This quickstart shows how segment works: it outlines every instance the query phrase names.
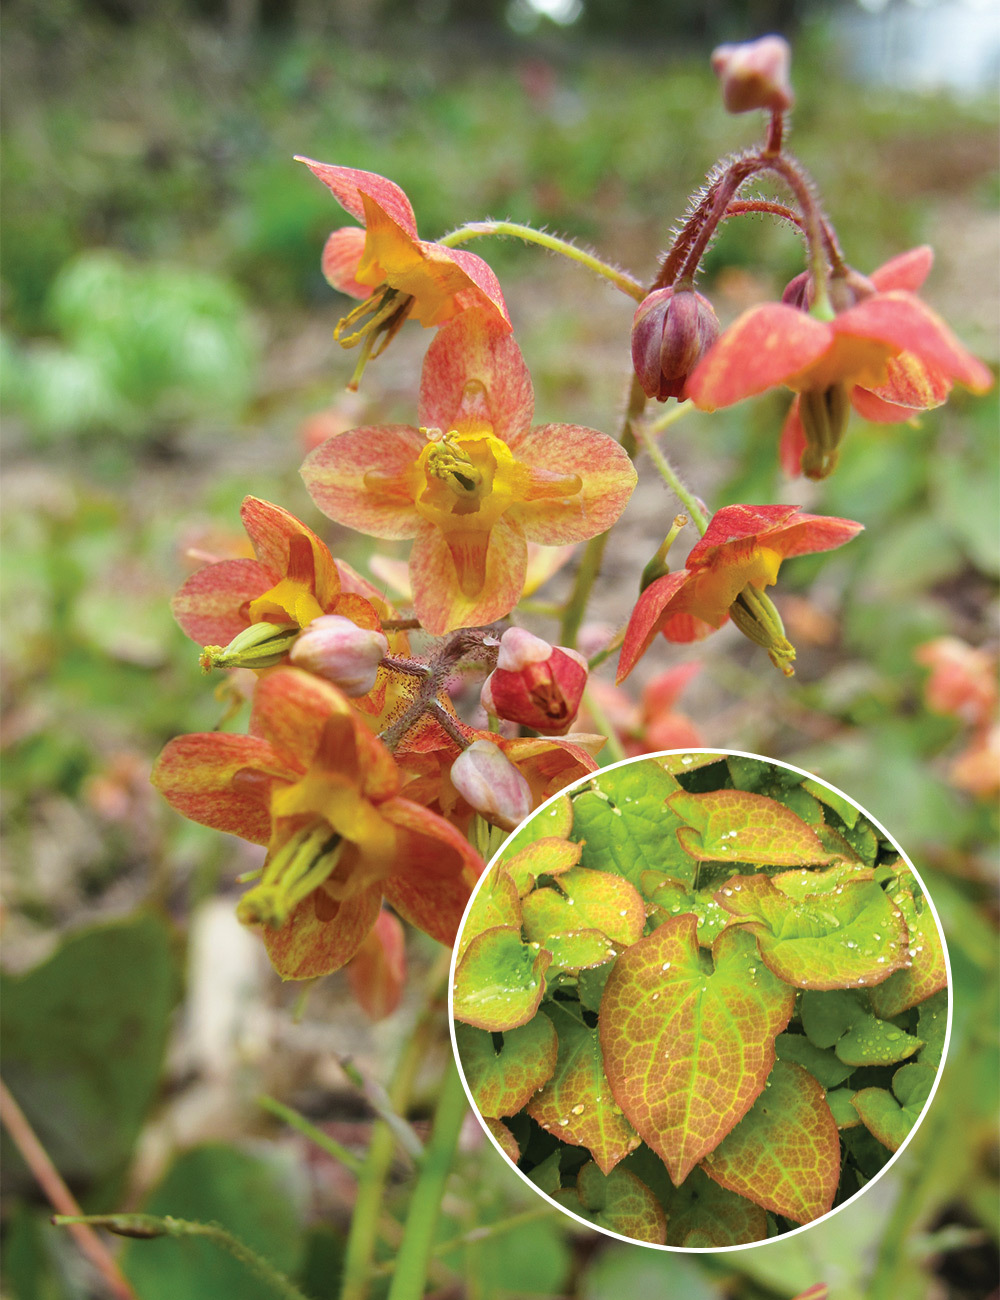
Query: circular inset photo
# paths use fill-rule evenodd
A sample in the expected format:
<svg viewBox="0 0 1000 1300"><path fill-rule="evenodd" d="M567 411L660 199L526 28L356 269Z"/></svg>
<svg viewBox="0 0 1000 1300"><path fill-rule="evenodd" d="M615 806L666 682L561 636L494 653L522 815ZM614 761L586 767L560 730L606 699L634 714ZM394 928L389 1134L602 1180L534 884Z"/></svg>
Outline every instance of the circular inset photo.
<svg viewBox="0 0 1000 1300"><path fill-rule="evenodd" d="M468 1095L496 1146L538 1192L566 1212L610 1234L664 1249L709 1250L743 1247L803 1228L863 1193L907 1142L934 1094L950 1028L948 959L933 906L896 840L849 798L806 772L752 754L697 751L646 756L609 767L550 800L510 837L482 879L467 910L453 960L451 994L454 1044Z"/></svg>

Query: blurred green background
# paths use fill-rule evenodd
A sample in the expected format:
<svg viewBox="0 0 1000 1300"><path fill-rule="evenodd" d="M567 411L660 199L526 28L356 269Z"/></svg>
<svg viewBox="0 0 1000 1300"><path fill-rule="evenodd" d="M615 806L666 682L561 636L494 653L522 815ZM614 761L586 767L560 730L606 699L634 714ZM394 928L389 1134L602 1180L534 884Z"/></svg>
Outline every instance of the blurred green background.
<svg viewBox="0 0 1000 1300"><path fill-rule="evenodd" d="M297 512L358 566L373 548L318 517L296 475L319 412L324 429L413 418L420 361L430 335L413 326L367 372L359 399L342 394L353 363L331 340L344 306L318 273L321 244L344 215L292 156L296 152L389 175L410 194L424 238L487 215L547 226L649 279L690 194L719 155L754 141L760 123L723 114L706 56L714 43L782 29L795 42L793 148L817 180L850 262L864 272L921 241L938 250L925 295L977 353L996 364L997 123L988 67L997 32L984 7L694 3L549 2L297 3L10 0L3 47L2 374L5 441L2 592L5 1077L88 1209L134 1204L226 1222L319 1297L333 1295L351 1180L254 1104L262 1090L361 1141L368 1117L331 1058L348 1052L378 1077L409 1027L412 1005L373 1029L351 1005L343 977L325 980L293 1021L297 989L279 987L230 916L235 876L255 861L245 847L174 818L146 785L151 758L172 734L215 727L226 708L168 613L191 549L220 553L238 541L238 502L250 491ZM705 664L682 704L709 744L757 751L805 765L853 794L902 844L926 882L951 942L956 1014L949 1062L931 1114L894 1169L860 1203L790 1241L732 1254L681 1258L618 1245L545 1218L521 1229L515 1256L506 1237L451 1250L434 1281L444 1294L562 1296L789 1297L821 1280L839 1297L980 1298L997 1286L995 819L993 803L948 782L969 728L927 709L916 647L943 634L993 648L996 595L996 401L960 395L912 428L851 425L838 474L821 485L782 483L774 454L787 399L776 394L716 416L690 415L667 434L672 457L709 502L786 500L865 522L867 532L842 552L788 564L777 596L801 657L791 684L729 631L678 657L663 642L650 672L687 656ZM531 247L486 241L476 246L499 272L536 390L536 415L615 431L626 385L631 302L588 275ZM5 1160L6 1278L12 1297L59 1300L99 1294L15 1158ZM779 290L802 266L796 239L755 220L732 224L709 254L704 285L724 319ZM619 624L674 506L647 464L595 603L595 620ZM472 1134L448 1201L442 1241L536 1202ZM142 1297L237 1294L224 1265L167 1242L130 1245L125 1264ZM446 1046L425 1080L428 1106Z"/></svg>

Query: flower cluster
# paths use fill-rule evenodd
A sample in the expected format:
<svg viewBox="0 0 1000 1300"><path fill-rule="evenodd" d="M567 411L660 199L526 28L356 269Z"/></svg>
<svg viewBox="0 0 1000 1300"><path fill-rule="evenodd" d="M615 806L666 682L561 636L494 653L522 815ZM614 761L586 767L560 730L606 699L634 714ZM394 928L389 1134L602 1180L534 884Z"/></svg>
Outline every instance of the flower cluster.
<svg viewBox="0 0 1000 1300"><path fill-rule="evenodd" d="M645 399L687 398L707 412L780 385L796 393L780 442L785 468L817 478L832 472L851 406L869 421L901 422L944 401L954 383L983 392L991 377L916 294L931 266L930 249L903 254L866 278L851 269L801 167L782 147L782 118L792 102L787 45L774 36L747 46L722 47L713 61L729 111L765 110L770 120L763 147L721 161L695 196L657 275L648 286L555 237L507 222L475 222L434 243L420 240L411 203L397 184L373 173L301 159L356 223L333 231L321 259L332 287L360 301L334 329L339 344L361 350L350 388L410 318L435 331L424 357L412 424L360 424L334 419L313 421L302 478L315 506L334 523L388 543L412 542L406 561L395 554L373 557L369 573L403 593L397 610L378 585L332 554L323 538L282 507L248 496L241 513L252 553L206 563L189 577L174 599L173 612L209 670L242 670L253 698L245 736L220 730L171 740L156 765L153 782L184 816L265 847L264 863L237 905L242 921L259 928L275 969L285 978L308 978L347 966L356 995L373 1015L387 1014L398 1001L404 975L402 918L449 945L486 857L542 801L596 766L594 754L606 740L615 754L700 741L697 727L675 705L699 664L667 665L646 686L638 706L619 687L660 634L669 643L697 642L730 620L788 676L796 655L767 590L785 559L842 546L863 524L809 513L787 504L723 504L709 519L654 442ZM489 234L516 234L595 269L638 303L630 336L634 371L625 420L618 438L577 423L534 423L534 391L500 284L486 261L457 245ZM588 661L576 640L607 540L634 492L641 443L686 511L646 568L633 564L640 594L623 627ZM804 235L808 262L779 301L754 307L723 331L710 300L694 288L700 263L721 221L763 212L793 223ZM525 598L585 543L563 602L530 608ZM679 570L666 568L667 549L689 519L702 533ZM792 194L791 203L741 197L747 184L770 175ZM552 641L524 628L521 615L548 613L561 619ZM621 645L616 686L593 678L590 670Z"/></svg>

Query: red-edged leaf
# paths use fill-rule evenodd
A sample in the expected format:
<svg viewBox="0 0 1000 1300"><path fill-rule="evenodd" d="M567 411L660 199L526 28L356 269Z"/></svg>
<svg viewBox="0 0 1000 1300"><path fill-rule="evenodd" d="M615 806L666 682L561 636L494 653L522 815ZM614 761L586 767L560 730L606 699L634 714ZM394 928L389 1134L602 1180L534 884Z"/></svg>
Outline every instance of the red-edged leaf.
<svg viewBox="0 0 1000 1300"><path fill-rule="evenodd" d="M883 1019L890 1019L915 1006L947 986L947 971L942 944L932 913L926 905L918 912L911 892L902 884L891 892L892 901L902 912L908 932L907 958L909 965L893 973L887 980L871 990L870 998L873 1011Z"/></svg>
<svg viewBox="0 0 1000 1300"><path fill-rule="evenodd" d="M826 1104L823 1087L803 1068L785 1061L777 1061L760 1096L744 1119L715 1150L707 1156L702 1166L714 1181L772 1211L800 1223L809 1222L830 1210L840 1178L840 1144L837 1126Z"/></svg>
<svg viewBox="0 0 1000 1300"><path fill-rule="evenodd" d="M689 824L677 830L678 839L686 851L698 861L733 861L772 865L826 864L835 858L825 849L814 830L783 805L768 797L738 790L724 789L701 794L678 792L668 799L669 807Z"/></svg>
<svg viewBox="0 0 1000 1300"><path fill-rule="evenodd" d="M515 881L502 864L498 862L487 874L477 887L471 907L464 921L458 943L458 955L460 959L472 939L486 930L497 927L521 928L521 908Z"/></svg>
<svg viewBox="0 0 1000 1300"><path fill-rule="evenodd" d="M505 1031L500 1049L494 1045L494 1034L467 1024L456 1023L456 1041L465 1077L480 1113L488 1119L517 1114L551 1077L556 1065L557 1045L556 1032L546 1015L536 1015L524 1025Z"/></svg>
<svg viewBox="0 0 1000 1300"><path fill-rule="evenodd" d="M664 1211L651 1190L636 1176L622 1169L615 1169L605 1176L594 1162L581 1168L577 1182L577 1204L573 1204L572 1196L565 1198L563 1203L594 1223L633 1240L663 1245L666 1240L666 1221Z"/></svg>
<svg viewBox="0 0 1000 1300"><path fill-rule="evenodd" d="M545 900L544 919L535 911L533 928L537 929L538 922L551 926L551 933L562 933L568 930L589 929L600 931L619 947L625 947L633 943L641 936L645 921L645 909L642 897L631 883L619 875L587 868L576 867L558 876L555 889L536 890L524 900L525 921L535 905L532 900Z"/></svg>
<svg viewBox="0 0 1000 1300"><path fill-rule="evenodd" d="M475 937L470 943L456 971L453 1003L454 1017L468 1024L492 1031L504 1031L525 1024L534 1016L545 990L544 975L551 961L551 954L545 950L534 950L523 943L519 930L507 927L497 927Z"/></svg>
<svg viewBox="0 0 1000 1300"><path fill-rule="evenodd" d="M499 1119L484 1117L484 1122L505 1155L515 1165L520 1161L521 1153L517 1141L509 1128Z"/></svg>
<svg viewBox="0 0 1000 1300"><path fill-rule="evenodd" d="M587 1147L603 1173L607 1174L632 1150L639 1145L640 1139L614 1100L605 1075L597 1030L587 1026L567 1008L556 1002L549 1002L535 1021L549 1020L558 1034L558 1057L550 1077L543 1088L528 1102L527 1111L542 1127L570 1145Z"/></svg>
<svg viewBox="0 0 1000 1300"><path fill-rule="evenodd" d="M812 896L790 897L765 875L734 877L714 896L723 908L747 923L746 928L757 936L762 961L782 980L799 988L826 990L876 984L908 962L906 926L899 910L872 878L848 879ZM870 878L870 872L863 870L854 874ZM797 873L791 873L798 887Z"/></svg>
<svg viewBox="0 0 1000 1300"><path fill-rule="evenodd" d="M643 889L650 906L649 918L656 926L682 913L694 913L698 920L698 940L702 947L711 947L718 935L732 919L729 913L719 905L715 898L702 891L693 891L682 882L655 872L643 872Z"/></svg>
<svg viewBox="0 0 1000 1300"><path fill-rule="evenodd" d="M543 874L558 876L576 866L583 850L583 844L548 835L531 843L512 856L503 858L503 869L513 881L519 896L523 897L533 890L537 878Z"/></svg>
<svg viewBox="0 0 1000 1300"><path fill-rule="evenodd" d="M876 1138L891 1150L897 1150L919 1119L930 1095L937 1074L933 1067L920 1063L913 1063L898 1070L893 1077L892 1092L879 1088L866 1088L854 1094L851 1102L862 1122Z"/></svg>
<svg viewBox="0 0 1000 1300"><path fill-rule="evenodd" d="M617 960L606 985L600 1012L600 1036L606 1071L616 1100L641 1136L663 1159L676 1185L740 1121L762 1089L775 1059L774 1039L787 1025L794 1005L795 991L778 980L761 964L753 937L732 926L720 935L713 952L714 967L697 943L696 918L687 913L667 922L630 948Z"/></svg>

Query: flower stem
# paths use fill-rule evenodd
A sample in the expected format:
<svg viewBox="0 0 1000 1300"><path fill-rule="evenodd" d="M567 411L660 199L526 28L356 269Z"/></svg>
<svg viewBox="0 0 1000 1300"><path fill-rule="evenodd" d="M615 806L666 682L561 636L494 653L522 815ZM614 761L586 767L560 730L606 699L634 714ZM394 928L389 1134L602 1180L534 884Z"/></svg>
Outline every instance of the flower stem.
<svg viewBox="0 0 1000 1300"><path fill-rule="evenodd" d="M269 1096L264 1095L257 1097L257 1103L265 1110L297 1131L332 1158L357 1176L361 1174L364 1162L319 1128L307 1120L294 1109Z"/></svg>
<svg viewBox="0 0 1000 1300"><path fill-rule="evenodd" d="M409 1211L402 1241L396 1259L396 1266L387 1300L418 1300L424 1293L428 1266L431 1256L434 1235L441 1209L441 1202L456 1150L460 1131L467 1109L466 1099L456 1064L451 1058L442 1086L431 1134L421 1162L419 1178L411 1194Z"/></svg>
<svg viewBox="0 0 1000 1300"><path fill-rule="evenodd" d="M368 1293L371 1265L378 1229L385 1182L392 1162L396 1141L393 1131L382 1119L373 1124L371 1140L358 1183L357 1197L349 1231L343 1267L343 1276L340 1300L364 1300ZM448 976L451 953L445 950L434 965L427 982L425 1005L397 1063L388 1091L390 1102L398 1113L405 1113L416 1077L434 1033L439 1015L438 1000Z"/></svg>
<svg viewBox="0 0 1000 1300"><path fill-rule="evenodd" d="M604 552L610 534L609 530L591 538L586 547L576 577L574 587L564 607L559 643L569 648L574 648L592 588L600 570ZM630 457L634 458L637 448L636 434L647 399L637 378L634 374L631 381L627 406L619 442Z"/></svg>
<svg viewBox="0 0 1000 1300"><path fill-rule="evenodd" d="M177 1238L199 1236L213 1241L231 1254L282 1300L307 1300L302 1292L271 1264L218 1224L189 1221L176 1218L139 1213L78 1216L57 1215L52 1218L55 1225L72 1227L83 1224L102 1227L119 1235L143 1239L164 1236Z"/></svg>
<svg viewBox="0 0 1000 1300"><path fill-rule="evenodd" d="M134 1291L105 1244L81 1214L81 1209L42 1145L23 1112L4 1084L0 1080L0 1121L53 1208L60 1212L60 1217L74 1221L66 1222L79 1248L103 1278L109 1295L116 1300L136 1300Z"/></svg>
<svg viewBox="0 0 1000 1300"><path fill-rule="evenodd" d="M647 291L643 285L626 273L566 240L521 224L504 221L485 221L467 224L440 239L438 243L447 247L453 247L483 236L512 236L561 254L597 273L609 281L627 295L640 302L645 298Z"/></svg>
<svg viewBox="0 0 1000 1300"><path fill-rule="evenodd" d="M604 709L592 688L588 686L584 692L584 703L600 732L607 737L606 753L610 762L617 762L625 759L627 755Z"/></svg>
<svg viewBox="0 0 1000 1300"><path fill-rule="evenodd" d="M640 424L636 427L639 438L658 471L682 504L701 535L705 534L708 524L708 519L698 500L683 483L665 455L655 441L650 430Z"/></svg>

